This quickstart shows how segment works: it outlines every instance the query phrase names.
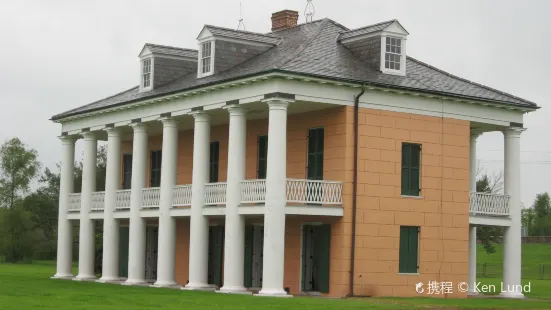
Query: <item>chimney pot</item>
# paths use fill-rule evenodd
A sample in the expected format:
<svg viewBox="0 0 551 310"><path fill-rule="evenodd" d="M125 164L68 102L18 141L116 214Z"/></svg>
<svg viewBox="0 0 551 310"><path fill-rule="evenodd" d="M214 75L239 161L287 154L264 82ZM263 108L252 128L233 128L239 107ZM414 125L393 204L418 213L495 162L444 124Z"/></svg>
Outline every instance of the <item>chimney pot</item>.
<svg viewBox="0 0 551 310"><path fill-rule="evenodd" d="M287 10L277 12L273 13L271 18L272 20L272 31L275 31L290 28L297 26L297 23L299 14L297 11Z"/></svg>

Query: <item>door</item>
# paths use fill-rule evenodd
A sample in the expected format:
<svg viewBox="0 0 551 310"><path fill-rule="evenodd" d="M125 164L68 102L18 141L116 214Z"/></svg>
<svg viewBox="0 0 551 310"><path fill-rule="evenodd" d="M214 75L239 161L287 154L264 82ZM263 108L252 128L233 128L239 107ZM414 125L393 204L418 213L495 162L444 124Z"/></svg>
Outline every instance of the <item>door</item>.
<svg viewBox="0 0 551 310"><path fill-rule="evenodd" d="M217 285L218 287L222 286L222 272L223 260L224 238L224 226L209 226L209 246L208 269L208 283L211 284Z"/></svg>
<svg viewBox="0 0 551 310"><path fill-rule="evenodd" d="M318 292L329 293L329 278L330 268L329 264L330 258L330 237L331 233L329 224L324 224L322 225L303 225L302 256L302 290L305 292Z"/></svg>
<svg viewBox="0 0 551 310"><path fill-rule="evenodd" d="M157 278L157 265L158 243L158 227L148 226L146 230L146 246L145 279L148 281L155 281Z"/></svg>
<svg viewBox="0 0 551 310"><path fill-rule="evenodd" d="M263 259L264 227L260 225L251 225L246 227L245 233L244 274L244 285L248 288L262 288Z"/></svg>
<svg viewBox="0 0 551 310"><path fill-rule="evenodd" d="M124 278L128 278L128 267L129 245L129 227L120 227L119 230L119 277Z"/></svg>
<svg viewBox="0 0 551 310"><path fill-rule="evenodd" d="M309 129L308 138L308 148L307 179L312 180L323 180L323 171L324 149L324 128L316 128L312 129ZM323 194L321 186L315 186L319 184L312 183L308 183L307 189L307 199L310 203L314 202L321 201Z"/></svg>

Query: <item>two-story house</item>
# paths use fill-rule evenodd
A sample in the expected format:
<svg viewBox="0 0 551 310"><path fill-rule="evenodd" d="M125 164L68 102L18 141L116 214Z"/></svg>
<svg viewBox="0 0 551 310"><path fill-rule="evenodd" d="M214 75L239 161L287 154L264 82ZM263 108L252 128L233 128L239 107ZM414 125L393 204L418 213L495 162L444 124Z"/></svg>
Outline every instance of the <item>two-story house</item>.
<svg viewBox="0 0 551 310"><path fill-rule="evenodd" d="M197 36L197 50L146 43L139 55L139 86L52 117L53 121L61 124L62 161L59 212L57 278L94 281L94 221L103 221L103 258L101 282L214 291L277 296L316 294L331 296L416 296L415 283L433 281L476 282L476 228L482 226L505 226L503 279L506 285L521 284L520 143L524 114L538 109L534 103L458 77L407 56L408 32L396 19L351 30L329 18L298 25L298 12L286 10L272 14L272 32L264 34L206 25ZM476 139L480 134L500 130L505 136L505 195L476 194ZM108 150L105 192L95 190L97 140L107 140ZM74 194L72 184L75 143L80 138L84 146L82 193ZM72 275L72 225L79 225L78 276ZM519 291L502 294L506 297L523 297Z"/></svg>

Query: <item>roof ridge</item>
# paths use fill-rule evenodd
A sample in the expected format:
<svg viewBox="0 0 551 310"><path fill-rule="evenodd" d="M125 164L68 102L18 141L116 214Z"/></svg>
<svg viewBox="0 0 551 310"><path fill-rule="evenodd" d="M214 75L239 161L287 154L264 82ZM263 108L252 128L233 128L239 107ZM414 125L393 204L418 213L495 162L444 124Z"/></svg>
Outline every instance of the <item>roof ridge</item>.
<svg viewBox="0 0 551 310"><path fill-rule="evenodd" d="M488 90L495 92L502 95L507 96L513 99L519 100L530 104L537 105L537 104L529 100L519 97L513 95L496 89L479 83L477 83L450 73L441 69L435 67L410 56L407 56L407 59L409 59L420 64L428 67L434 70L451 77L470 84L487 89Z"/></svg>
<svg viewBox="0 0 551 310"><path fill-rule="evenodd" d="M301 27L310 24L314 23L318 23L322 22L326 19L329 19L327 18L321 18L323 19L319 19L309 22L305 22L297 25L293 27L280 29L275 31L270 32L269 34L274 33L275 33L288 30L294 28Z"/></svg>
<svg viewBox="0 0 551 310"><path fill-rule="evenodd" d="M321 24L318 27L315 34L313 35L307 40L302 44L299 47L294 53L287 57L282 61L274 67L277 68L281 68L287 64L290 61L296 57L303 51L312 43L315 38L317 38L325 26L329 21L329 19L325 18L321 20Z"/></svg>
<svg viewBox="0 0 551 310"><path fill-rule="evenodd" d="M273 36L269 34L265 34L257 32L248 31L242 30L238 30L224 27L207 24L205 24L204 27L211 27L225 30L230 31L238 32L243 33L258 35L276 39L280 39L277 37Z"/></svg>

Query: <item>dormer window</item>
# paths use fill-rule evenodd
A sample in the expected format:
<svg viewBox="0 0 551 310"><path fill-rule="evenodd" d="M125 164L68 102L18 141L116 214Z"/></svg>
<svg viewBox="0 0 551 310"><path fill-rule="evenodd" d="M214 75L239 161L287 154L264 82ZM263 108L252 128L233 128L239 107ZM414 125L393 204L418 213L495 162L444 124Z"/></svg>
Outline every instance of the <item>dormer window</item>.
<svg viewBox="0 0 551 310"><path fill-rule="evenodd" d="M386 37L386 42L385 65L385 69L395 70L399 71L400 69L402 53L402 40L398 38Z"/></svg>
<svg viewBox="0 0 551 310"><path fill-rule="evenodd" d="M207 76L212 74L213 72L213 62L212 64L213 56L213 41L209 41L201 44L200 59L200 76Z"/></svg>
<svg viewBox="0 0 551 310"><path fill-rule="evenodd" d="M151 62L151 58L142 61L142 89L146 89L151 87L151 69L152 65Z"/></svg>

